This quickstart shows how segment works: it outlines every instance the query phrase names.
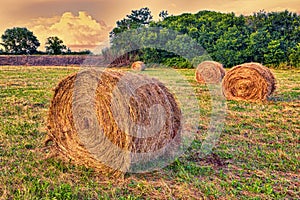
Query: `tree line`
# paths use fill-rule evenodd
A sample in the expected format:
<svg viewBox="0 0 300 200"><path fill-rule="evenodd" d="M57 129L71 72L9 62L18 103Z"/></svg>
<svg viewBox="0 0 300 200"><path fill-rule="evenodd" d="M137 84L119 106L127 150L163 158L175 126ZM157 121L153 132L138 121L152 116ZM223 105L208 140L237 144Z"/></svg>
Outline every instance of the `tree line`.
<svg viewBox="0 0 300 200"><path fill-rule="evenodd" d="M39 54L39 55L43 54L58 55L65 54L69 55L80 54L89 54L92 53L88 50L77 52L73 52L68 48L64 45L62 40L56 36L48 37L45 44L46 52L39 51L37 50L40 45L40 43L36 36L33 33L33 32L24 27L16 27L9 29L7 29L1 37L3 43L0 43L4 48L4 50L0 50L0 54L13 55L30 55Z"/></svg>
<svg viewBox="0 0 300 200"><path fill-rule="evenodd" d="M270 12L260 11L248 16L240 15L238 16L233 13L223 13L212 11L200 11L194 14L186 13L176 16L169 16L168 11L164 10L159 13L160 20L154 21L150 9L146 7L136 10L132 10L131 13L124 18L116 22L116 27L109 33L111 45L110 48L103 49L101 53L105 59L117 66L122 66L127 65L134 61L139 60L149 63L161 63L167 66L175 66L181 68L190 68L203 61L211 59L220 62L226 67L231 67L244 62L258 62L268 66L278 67L279 66L289 66L300 67L300 16L296 13L287 11L277 12ZM12 54L16 55L25 54L29 55L34 54L90 54L90 50L79 52L73 52L63 44L62 40L55 36L47 38L45 45L46 52L37 51L40 43L34 34L26 28L15 27L6 30L2 37L2 45L5 50L0 50L0 54ZM152 43L160 43L155 45L163 48L155 48ZM182 55L188 55L184 58ZM202 48L194 48L198 46Z"/></svg>
<svg viewBox="0 0 300 200"><path fill-rule="evenodd" d="M110 32L110 37L112 45L112 49L104 49L103 54L109 57L114 47L121 48L128 48L128 46L134 46L143 41L143 44L151 43L151 41L159 41L162 34L168 30L174 30L177 34L176 35L169 33L168 38L164 45L168 48L171 44L173 49L185 51L190 51L192 45L187 45L190 38L207 52L197 57L188 60L177 54L145 45L144 48L127 53L128 55L119 57L120 66L125 59L137 60L141 60L145 62L158 62L169 66L186 67L193 67L193 65L207 59L212 59L222 63L227 67L231 67L244 62L258 62L266 65L275 67L282 66L289 66L300 67L300 17L297 13L293 13L288 11L276 12L270 12L260 11L248 16L241 15L237 16L233 13L223 13L211 11L201 11L194 14L186 13L176 16L169 16L167 11L163 11L159 14L160 20L154 22L150 9L146 7L139 10L134 10L122 20L116 22L116 27ZM157 27L158 31L154 31L150 34L140 34L138 38L133 35L140 33L142 28ZM122 42L120 39L125 33L132 31L131 38L126 41L127 35Z"/></svg>

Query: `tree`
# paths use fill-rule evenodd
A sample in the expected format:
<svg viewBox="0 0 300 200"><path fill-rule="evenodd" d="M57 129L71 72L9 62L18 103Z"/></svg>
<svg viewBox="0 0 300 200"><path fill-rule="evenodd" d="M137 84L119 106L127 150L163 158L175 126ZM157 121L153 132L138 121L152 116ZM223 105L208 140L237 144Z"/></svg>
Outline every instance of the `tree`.
<svg viewBox="0 0 300 200"><path fill-rule="evenodd" d="M300 67L300 43L298 43L298 44L295 48L291 50L291 52L289 56L289 61L291 65L296 67Z"/></svg>
<svg viewBox="0 0 300 200"><path fill-rule="evenodd" d="M145 8L142 8L138 10L132 10L132 11L131 15L127 15L128 19L140 25L148 25L151 21L153 19L153 15L152 17L151 12L148 7L143 7Z"/></svg>
<svg viewBox="0 0 300 200"><path fill-rule="evenodd" d="M71 54L72 52L70 48L68 47L66 51L67 54Z"/></svg>
<svg viewBox="0 0 300 200"><path fill-rule="evenodd" d="M268 13L264 10L260 10L260 11L255 13L252 15L247 17L247 24L254 32L260 30L258 29L262 29L266 27L267 22L266 22L268 19Z"/></svg>
<svg viewBox="0 0 300 200"><path fill-rule="evenodd" d="M130 15L126 15L126 17L116 23L117 25L110 33L110 37L112 46L115 50L120 56L116 61L113 61L119 63L116 65L127 65L127 63L135 60L139 58L139 56L143 54L143 49L137 49L130 52L125 51L128 49L135 49L137 42L140 38L136 38L134 31L138 31L140 27L141 28L148 27L153 18L150 11L148 7L145 7L138 10L132 10ZM125 53L121 56L119 52Z"/></svg>
<svg viewBox="0 0 300 200"><path fill-rule="evenodd" d="M278 66L279 66L279 64L286 61L285 54L283 50L282 49L282 42L279 40L273 40L269 42L268 46L268 50L264 56L265 64L273 65Z"/></svg>
<svg viewBox="0 0 300 200"><path fill-rule="evenodd" d="M170 16L169 15L167 10L163 10L159 13L159 17L162 18L163 21L166 17Z"/></svg>
<svg viewBox="0 0 300 200"><path fill-rule="evenodd" d="M26 28L15 27L11 29L7 29L1 38L2 38L3 43L0 44L5 47L5 52L13 54L32 54L36 53L37 49L40 45L39 41L38 40L34 34Z"/></svg>
<svg viewBox="0 0 300 200"><path fill-rule="evenodd" d="M247 42L248 34L249 34L247 29L243 27L241 31L237 26L234 25L234 26L228 29L228 31L223 34L216 42L215 47L215 51L211 54L213 59L217 61L222 63L223 65L227 67L231 67L236 65L247 61Z"/></svg>
<svg viewBox="0 0 300 200"><path fill-rule="evenodd" d="M271 36L269 32L266 30L259 30L257 31L252 33L249 38L249 44L247 51L251 62L252 61L262 63L264 63L264 56L268 51L268 45L271 40Z"/></svg>
<svg viewBox="0 0 300 200"><path fill-rule="evenodd" d="M142 26L147 26L152 21L153 17L151 14L151 11L146 7L145 7L138 10L132 10L130 15L126 15L126 18L116 22L117 26L110 32L110 37L112 38L118 34L130 29L135 29Z"/></svg>
<svg viewBox="0 0 300 200"><path fill-rule="evenodd" d="M61 54L67 49L65 45L64 46L63 41L56 36L52 36L54 37L48 37L46 43L46 51L48 54L52 54L56 55Z"/></svg>
<svg viewBox="0 0 300 200"><path fill-rule="evenodd" d="M164 51L160 51L153 48L141 49L138 44L153 44L153 42L164 43L165 47L172 47L177 51L184 52L188 52L187 41L183 40L184 38L174 36L160 37L162 30L159 34L155 32L142 35L143 27L158 27L158 29L173 30L182 34L186 34L193 39L208 52L212 59L220 62L224 65L229 67L240 63L253 61L271 65L291 64L295 66L299 63L298 50L297 44L300 44L300 15L296 13L291 13L287 11L267 13L263 10L250 16L237 16L233 13L222 13L210 11L201 11L195 14L185 13L178 16L169 16L165 17L166 11L159 14L160 18L157 22L151 21L153 19L148 15L150 12L146 7L136 11L132 11L132 15L127 15L124 19L117 22L117 26L111 33L111 40L112 46L123 47L123 49L134 49L139 46L140 50L130 52L131 57L127 56L126 58L132 58L135 56L145 62L155 60L163 61L170 58L173 64L176 60L173 55ZM145 13L145 16L137 14ZM197 58L199 61L203 58ZM140 12L144 9L145 12Z"/></svg>

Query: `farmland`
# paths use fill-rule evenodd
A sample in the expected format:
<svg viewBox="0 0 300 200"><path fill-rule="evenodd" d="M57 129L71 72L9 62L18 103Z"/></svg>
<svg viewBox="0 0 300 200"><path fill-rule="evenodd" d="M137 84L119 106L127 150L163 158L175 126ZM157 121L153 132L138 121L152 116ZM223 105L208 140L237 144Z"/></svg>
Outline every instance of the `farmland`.
<svg viewBox="0 0 300 200"><path fill-rule="evenodd" d="M272 70L277 80L277 89L268 102L258 103L227 101L227 108L224 127L219 140L212 153L203 158L198 158L199 150L209 125L210 117L210 101L209 92L205 86L201 86L194 81L194 69L176 70L187 78L194 89L198 98L201 111L197 136L191 145L188 152L177 159L170 165L158 171L142 174L127 174L121 179L107 179L98 174L92 169L62 161L54 157L49 157L49 148L44 146L44 140L47 132L46 128L48 110L53 93L53 89L60 80L69 74L79 70L75 67L40 67L0 66L0 199L168 199L199 199L203 198L212 199L258 199L283 198L298 199L300 195L300 123L299 119L300 109L300 69L282 70ZM149 69L142 73L146 74L156 74L167 75L158 71L160 69Z"/></svg>

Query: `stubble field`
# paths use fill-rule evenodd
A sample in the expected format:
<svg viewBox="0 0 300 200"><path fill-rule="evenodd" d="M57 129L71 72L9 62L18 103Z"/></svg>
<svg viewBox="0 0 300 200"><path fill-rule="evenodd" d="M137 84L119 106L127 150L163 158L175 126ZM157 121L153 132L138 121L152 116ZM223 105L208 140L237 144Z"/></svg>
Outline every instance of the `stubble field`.
<svg viewBox="0 0 300 200"><path fill-rule="evenodd" d="M199 123L197 135L186 154L176 160L170 165L158 171L144 174L127 174L121 179L106 179L89 168L74 165L49 156L49 149L43 144L46 134L47 114L54 88L60 80L69 74L80 70L75 67L32 67L0 66L0 199L203 199L300 199L300 193L300 90L300 69L284 70L272 70L277 80L277 89L268 102L258 103L227 101L227 108L223 130L213 152L204 158L199 157L199 150L209 125L211 111L210 94L207 88L196 83L194 79L194 70L176 70L188 79L198 98L200 110ZM168 73L160 73L159 69L149 69L142 73L148 75L157 74L167 77Z"/></svg>

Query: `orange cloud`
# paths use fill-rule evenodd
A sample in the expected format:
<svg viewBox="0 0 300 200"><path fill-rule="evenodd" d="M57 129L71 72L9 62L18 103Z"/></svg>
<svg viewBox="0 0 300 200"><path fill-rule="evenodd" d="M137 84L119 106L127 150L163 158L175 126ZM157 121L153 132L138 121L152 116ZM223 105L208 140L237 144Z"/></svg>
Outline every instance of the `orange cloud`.
<svg viewBox="0 0 300 200"><path fill-rule="evenodd" d="M50 18L37 18L27 25L31 31L33 31L40 41L43 48L47 38L51 36L56 36L63 40L65 44L73 50L77 50L92 49L103 42L103 41L108 40L108 35L112 28L106 25L104 21L97 21L85 12L79 12L77 16L72 14L71 12L66 12L61 16L57 16Z"/></svg>

